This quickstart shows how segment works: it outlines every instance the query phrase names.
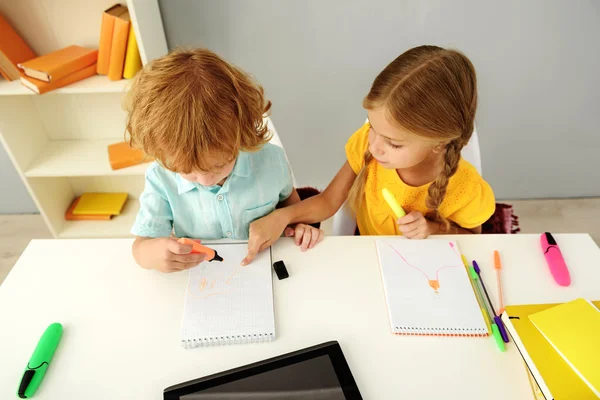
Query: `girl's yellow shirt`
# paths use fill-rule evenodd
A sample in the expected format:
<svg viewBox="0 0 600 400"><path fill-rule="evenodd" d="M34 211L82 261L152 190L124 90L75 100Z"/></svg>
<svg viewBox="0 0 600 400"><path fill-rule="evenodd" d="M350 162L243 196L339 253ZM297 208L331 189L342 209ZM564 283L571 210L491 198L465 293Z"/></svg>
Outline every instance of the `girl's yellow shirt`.
<svg viewBox="0 0 600 400"><path fill-rule="evenodd" d="M373 159L367 167L368 171L365 189L365 198L357 214L357 224L361 235L400 235L394 214L385 201L381 193L383 188L389 189L407 213L415 210L419 211L424 215L431 211L426 205L426 200L430 183L417 187L410 186L402 181L395 169L386 169ZM439 208L440 215L464 228L469 229L482 225L495 212L495 197L490 186L470 163L461 158L456 174L450 178L445 197ZM364 154L368 147L368 137L369 125L367 123L351 136L345 147L348 163L357 175L364 165Z"/></svg>

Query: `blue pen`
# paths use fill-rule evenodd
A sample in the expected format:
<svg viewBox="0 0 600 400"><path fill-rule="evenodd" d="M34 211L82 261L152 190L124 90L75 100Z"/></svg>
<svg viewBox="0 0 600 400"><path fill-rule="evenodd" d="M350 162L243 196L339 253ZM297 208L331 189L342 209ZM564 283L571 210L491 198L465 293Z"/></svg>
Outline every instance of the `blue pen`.
<svg viewBox="0 0 600 400"><path fill-rule="evenodd" d="M494 320L498 327L503 340L505 343L509 343L508 335L501 319L496 313L487 291L480 273L481 271L476 261L473 259L473 267L479 278L479 282L480 282L485 294L488 303L494 315Z"/></svg>

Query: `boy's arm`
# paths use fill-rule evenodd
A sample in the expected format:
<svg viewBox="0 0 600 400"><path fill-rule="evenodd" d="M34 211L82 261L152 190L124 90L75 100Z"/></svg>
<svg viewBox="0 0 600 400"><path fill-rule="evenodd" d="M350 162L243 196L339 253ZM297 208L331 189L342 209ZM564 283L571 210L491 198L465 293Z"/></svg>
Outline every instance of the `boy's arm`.
<svg viewBox="0 0 600 400"><path fill-rule="evenodd" d="M175 272L191 268L201 263L204 259L206 255L191 253L193 246L177 242L177 238L169 237L154 238L137 236L132 247L132 251L135 261L142 267L148 269L153 269L164 272Z"/></svg>

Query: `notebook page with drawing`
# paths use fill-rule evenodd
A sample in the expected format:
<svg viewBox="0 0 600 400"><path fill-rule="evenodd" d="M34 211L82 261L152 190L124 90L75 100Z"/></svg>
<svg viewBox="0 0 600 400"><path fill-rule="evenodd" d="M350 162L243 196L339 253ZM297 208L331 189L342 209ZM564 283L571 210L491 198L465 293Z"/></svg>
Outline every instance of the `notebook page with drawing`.
<svg viewBox="0 0 600 400"><path fill-rule="evenodd" d="M411 240L390 238L392 239L377 239L376 244L391 327L394 334L421 335L488 336L487 328L457 246L455 242L441 239Z"/></svg>
<svg viewBox="0 0 600 400"><path fill-rule="evenodd" d="M225 260L221 262L205 262L189 270L189 280L186 289L186 294L181 332L181 345L186 348L215 345L269 341L275 339L275 329L270 248L261 252L251 264L243 267L239 265L247 253L247 243L209 245Z"/></svg>

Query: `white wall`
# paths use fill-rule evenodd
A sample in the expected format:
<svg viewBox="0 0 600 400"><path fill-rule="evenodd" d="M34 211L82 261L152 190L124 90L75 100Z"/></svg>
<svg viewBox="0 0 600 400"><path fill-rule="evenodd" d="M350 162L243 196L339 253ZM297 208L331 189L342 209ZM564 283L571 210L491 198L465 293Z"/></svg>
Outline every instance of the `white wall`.
<svg viewBox="0 0 600 400"><path fill-rule="evenodd" d="M12 164L4 148L0 144L0 214L36 213L37 209Z"/></svg>
<svg viewBox="0 0 600 400"><path fill-rule="evenodd" d="M369 1L319 0L286 1L186 0L174 1L160 0L160 6L170 48L180 45L201 46L215 51L255 75L264 86L269 97L274 103L272 118L287 149L299 183L324 187L344 162L344 143L365 118L361 102L375 76L390 61L408 48L422 44L433 44L461 49L472 59L478 71L480 100L477 122L481 140L484 173L499 198L522 198L600 196L600 131L600 3L596 1L539 0L494 2L472 0L430 1L373 0Z"/></svg>

